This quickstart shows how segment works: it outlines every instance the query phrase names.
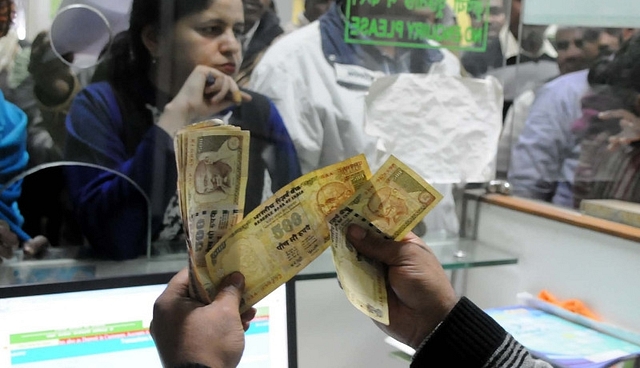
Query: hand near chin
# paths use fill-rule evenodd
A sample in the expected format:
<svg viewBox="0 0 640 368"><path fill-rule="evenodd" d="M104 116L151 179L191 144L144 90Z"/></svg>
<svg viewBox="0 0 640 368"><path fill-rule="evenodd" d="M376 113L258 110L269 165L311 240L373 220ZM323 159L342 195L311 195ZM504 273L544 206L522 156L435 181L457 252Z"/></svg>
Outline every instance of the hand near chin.
<svg viewBox="0 0 640 368"><path fill-rule="evenodd" d="M176 96L166 105L158 124L162 128L172 136L184 126L216 115L229 108L251 100L251 96L240 90L233 78L213 68L201 65L196 67L186 80Z"/></svg>

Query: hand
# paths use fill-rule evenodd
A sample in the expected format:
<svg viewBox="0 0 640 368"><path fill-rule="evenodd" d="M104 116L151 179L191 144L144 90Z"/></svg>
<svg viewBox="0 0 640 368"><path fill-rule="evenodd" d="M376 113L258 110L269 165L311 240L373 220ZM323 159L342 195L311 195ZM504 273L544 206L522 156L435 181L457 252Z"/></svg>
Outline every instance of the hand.
<svg viewBox="0 0 640 368"><path fill-rule="evenodd" d="M14 251L18 249L19 244L19 240L16 234L11 230L9 225L6 221L0 220L0 264L3 258L12 258Z"/></svg>
<svg viewBox="0 0 640 368"><path fill-rule="evenodd" d="M158 125L172 136L181 128L187 124L212 116L232 106L251 100L251 96L240 90L233 78L213 68L199 65L193 71L186 80L177 95L165 107L164 112L160 118ZM215 82L209 85L207 79L211 80L212 76Z"/></svg>
<svg viewBox="0 0 640 368"><path fill-rule="evenodd" d="M50 243L47 238L42 235L37 236L24 242L23 246L24 258L27 259L41 258L45 255Z"/></svg>
<svg viewBox="0 0 640 368"><path fill-rule="evenodd" d="M613 110L598 113L598 118L602 120L619 119L622 132L609 138L609 143L608 150L615 150L622 146L628 145L632 143L640 140L640 118L631 112L623 109Z"/></svg>
<svg viewBox="0 0 640 368"><path fill-rule="evenodd" d="M383 331L392 337L416 349L421 343L451 311L458 300L452 287L440 263L432 252L419 237L412 233L408 235L400 242L382 239L360 227L352 224L348 230L347 237L354 247L362 254L372 259L379 261L387 266L387 285L390 325L377 324Z"/></svg>
<svg viewBox="0 0 640 368"><path fill-rule="evenodd" d="M31 53L28 69L34 80L36 94L45 105L51 106L59 104L67 100L74 89L75 79L69 65L60 59L53 51L48 31L42 31L37 35L32 44ZM73 61L73 54L67 54L62 57L69 63Z"/></svg>
<svg viewBox="0 0 640 368"><path fill-rule="evenodd" d="M190 363L199 363L213 368L236 367L240 360L245 344L244 333L249 327L250 320L255 316L256 310L252 309L240 315L239 306L244 286L244 277L238 271L225 278L220 286L220 290L212 304L205 305L188 297L188 270L184 269L172 278L164 292L159 296L154 305L153 317L150 330L164 367L174 367Z"/></svg>

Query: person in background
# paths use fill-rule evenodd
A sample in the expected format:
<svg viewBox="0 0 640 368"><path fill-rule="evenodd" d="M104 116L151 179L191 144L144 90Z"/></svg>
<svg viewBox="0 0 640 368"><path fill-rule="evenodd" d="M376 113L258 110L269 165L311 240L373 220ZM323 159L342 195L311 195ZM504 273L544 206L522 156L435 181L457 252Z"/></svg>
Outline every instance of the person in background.
<svg viewBox="0 0 640 368"><path fill-rule="evenodd" d="M558 54L557 62L561 75L567 74L589 68L600 55L600 46L599 42L601 33L600 29L569 27L558 28L556 32L554 44ZM612 45L606 45L607 49Z"/></svg>
<svg viewBox="0 0 640 368"><path fill-rule="evenodd" d="M580 145L576 135L572 130L572 124L582 116L581 99L589 92L588 69L583 69L557 78L540 88L532 105L523 129L512 149L511 158L507 177L514 195L551 202L566 207L574 208L573 184L580 151Z"/></svg>
<svg viewBox="0 0 640 368"><path fill-rule="evenodd" d="M247 91L240 91L233 78L240 64L241 48L238 38L244 28L243 4L241 0L193 0L189 1L133 0L129 29L117 36L110 51L108 80L91 84L77 95L67 116L66 126L68 134L65 150L65 159L93 164L109 170L98 170L74 166L66 170L70 194L81 226L96 256L118 259L134 258L146 252L148 231L154 241L178 241L184 246L177 194L177 175L173 138L177 131L192 122L218 117L251 133L245 214L261 203L266 171L271 180L271 188L274 192L300 175L297 154L280 116L274 105L265 96ZM164 9L173 9L172 21L161 21ZM151 212L150 229L146 221Z"/></svg>
<svg viewBox="0 0 640 368"><path fill-rule="evenodd" d="M381 76L399 73L439 73L449 76L460 76L461 69L458 59L446 49L413 49L346 43L344 36L346 0L337 0L319 20L283 37L268 50L253 72L251 88L273 99L281 114L298 152L303 174L360 154L365 154L374 171L380 163L376 143L376 138L364 132L365 95L375 79ZM438 185L437 189L446 197L426 219L428 229L458 234L459 225L455 212L451 185ZM393 10L400 12L407 10L399 1ZM380 7L377 11L388 12L387 7Z"/></svg>
<svg viewBox="0 0 640 368"><path fill-rule="evenodd" d="M640 36L634 36L615 54L613 59L604 59L592 67L589 73L590 92L582 99L582 117L574 122L572 130L580 139L580 152L573 185L575 207L579 207L583 199L615 199L640 203L640 117L640 52Z"/></svg>
<svg viewBox="0 0 640 368"><path fill-rule="evenodd" d="M558 53L557 64L561 75L579 71L589 67L599 56L599 44L592 45L593 39L598 40L597 30L574 27L561 27L556 31L555 40L555 45ZM543 81L538 83L533 83L530 88L516 97L512 105L508 110L504 122L504 128L502 132L498 147L497 176L501 178L506 178L508 169L512 144L516 142L523 130L538 89L549 81ZM584 35L588 33L592 35L587 42Z"/></svg>
<svg viewBox="0 0 640 368"><path fill-rule="evenodd" d="M81 89L83 85L66 62L72 62L73 54L64 55L65 60L61 60L54 52L51 43L49 31L42 31L35 38L32 45L29 63L29 71L34 83L33 92L42 116L32 129L36 130L38 135L32 142L30 152L33 152L32 166L62 160L66 135L65 120L71 104L75 96Z"/></svg>
<svg viewBox="0 0 640 368"><path fill-rule="evenodd" d="M17 201L21 195L22 185L22 180L15 181L11 180L26 169L29 157L26 149L27 135L27 117L25 113L14 105L4 99L4 94L0 91L0 151L3 155L0 159L0 219L3 230L0 234L0 248L4 249L4 256L13 254L8 250L16 249L19 244L32 238L22 229L24 219L18 207Z"/></svg>
<svg viewBox="0 0 640 368"><path fill-rule="evenodd" d="M236 77L237 84L242 87L247 87L250 82L252 73L255 67L265 52L284 31L280 25L280 21L274 10L270 9L269 4L273 4L270 0L267 4L264 0L242 0L244 5L245 17L245 21L244 30L242 36L242 49L243 59Z"/></svg>
<svg viewBox="0 0 640 368"><path fill-rule="evenodd" d="M27 167L29 156L27 149L27 115L15 105L5 100L4 95L0 90L0 151L2 155L0 159L0 262L5 258L11 258L15 249L22 245L26 256L31 256L42 252L48 243L47 239L40 235L33 238L22 229L24 218L18 207L18 203L22 190L22 180L13 180L17 175L22 173ZM0 38L5 37L11 28L15 14L15 4L11 1L1 0L0 5Z"/></svg>
<svg viewBox="0 0 640 368"><path fill-rule="evenodd" d="M385 240L353 224L348 230L348 239L360 254L385 264L390 325L375 324L388 335L416 350L410 367L419 368L445 364L452 367L479 368L505 367L518 368L551 368L548 363L535 359L494 320L468 299L457 297L441 265L431 250L419 237L411 233L401 241ZM221 290L212 304L204 305L188 298L188 271L184 270L176 275L156 301L150 330L164 367L205 367L228 368L238 366L245 344L244 333L256 310L251 310L240 316L239 306L244 286L242 274L234 272L223 281Z"/></svg>
<svg viewBox="0 0 640 368"><path fill-rule="evenodd" d="M522 34L520 34L520 23L522 4L522 0L512 0L511 5L511 11L508 23L500 17L491 17L490 32L486 52L464 52L461 58L462 65L469 74L475 77L481 77L489 71L518 63L548 61L555 61L557 54L552 44L545 36L546 26L530 25L522 25ZM490 11L499 13L498 8L507 9L506 0L500 4L499 0L492 0ZM495 30L498 24L503 24L496 36Z"/></svg>
<svg viewBox="0 0 640 368"><path fill-rule="evenodd" d="M284 28L285 33L290 33L315 21L328 11L331 6L335 0L305 0L304 5L304 10L298 14L295 22L290 22L285 25Z"/></svg>

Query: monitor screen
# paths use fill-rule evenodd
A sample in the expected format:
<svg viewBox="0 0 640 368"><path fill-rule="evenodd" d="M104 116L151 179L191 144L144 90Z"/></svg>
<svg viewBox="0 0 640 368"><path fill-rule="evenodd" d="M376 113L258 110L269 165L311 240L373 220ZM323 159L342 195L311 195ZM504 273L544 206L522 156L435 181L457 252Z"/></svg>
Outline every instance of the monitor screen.
<svg viewBox="0 0 640 368"><path fill-rule="evenodd" d="M108 368L141 367L162 367L149 331L154 300L161 294L170 277L167 273L166 277L137 277L107 282L103 280L75 282L57 285L53 284L48 288L43 285L23 286L11 289L0 289L0 366L28 368L55 367L79 368L84 367ZM246 347L239 368L288 367L286 289L284 284L255 306L258 312L246 334Z"/></svg>

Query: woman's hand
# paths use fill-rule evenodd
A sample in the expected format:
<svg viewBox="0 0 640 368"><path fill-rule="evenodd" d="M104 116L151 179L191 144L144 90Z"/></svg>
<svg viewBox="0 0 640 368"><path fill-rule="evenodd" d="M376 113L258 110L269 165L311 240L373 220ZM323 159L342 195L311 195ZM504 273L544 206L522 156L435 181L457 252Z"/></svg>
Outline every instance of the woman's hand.
<svg viewBox="0 0 640 368"><path fill-rule="evenodd" d="M235 105L252 100L250 95L240 90L233 78L211 67L201 65L196 67L186 80L179 92L165 107L164 111L157 124L171 136L184 126L190 123L207 118ZM211 85L208 81L214 81Z"/></svg>
<svg viewBox="0 0 640 368"><path fill-rule="evenodd" d="M628 145L632 143L640 140L640 118L628 110L621 109L617 110L613 110L602 112L597 117L602 120L619 119L622 131L618 134L609 138L609 143L608 150L615 150L622 146Z"/></svg>

